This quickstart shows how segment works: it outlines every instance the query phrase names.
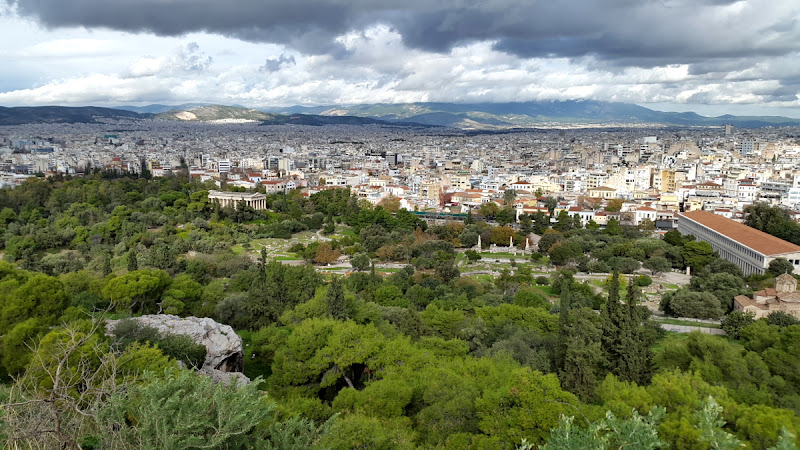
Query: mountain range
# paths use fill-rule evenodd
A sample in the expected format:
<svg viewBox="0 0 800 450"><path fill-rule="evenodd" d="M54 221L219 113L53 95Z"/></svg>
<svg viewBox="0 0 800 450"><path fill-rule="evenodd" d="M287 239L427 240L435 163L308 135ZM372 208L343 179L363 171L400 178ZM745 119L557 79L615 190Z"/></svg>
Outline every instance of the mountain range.
<svg viewBox="0 0 800 450"><path fill-rule="evenodd" d="M27 123L92 123L101 118L124 118L222 123L255 122L272 125L292 124L301 125L318 125L341 124L355 125L372 124L403 126L441 126L458 128L495 130L552 126L563 124L592 126L597 125L656 124L691 127L696 126L719 126L729 124L742 128L755 128L767 126L799 126L800 119L777 116L738 116L726 115L715 117L702 116L692 112L678 113L657 111L633 104L584 100L586 101L560 101L462 104L458 103L429 103L305 106L274 108L253 108L195 103L172 106L157 104L142 106L121 106L113 108L52 106L0 108L0 125L15 125Z"/></svg>
<svg viewBox="0 0 800 450"><path fill-rule="evenodd" d="M372 104L368 105L276 108L263 110L279 113L301 113L333 116L348 115L392 121L397 120L433 125L463 128L524 128L541 126L547 124L656 124L686 126L720 126L728 124L744 128L754 128L768 126L791 126L800 125L800 119L776 116L741 116L725 115L717 117L707 117L691 112L678 113L657 111L633 104L585 100L575 101L556 101L464 104L448 103Z"/></svg>

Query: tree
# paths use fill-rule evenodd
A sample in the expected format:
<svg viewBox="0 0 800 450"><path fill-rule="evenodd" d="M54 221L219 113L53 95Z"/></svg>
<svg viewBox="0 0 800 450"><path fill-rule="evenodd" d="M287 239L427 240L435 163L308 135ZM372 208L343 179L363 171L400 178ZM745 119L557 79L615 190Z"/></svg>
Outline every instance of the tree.
<svg viewBox="0 0 800 450"><path fill-rule="evenodd" d="M563 242L554 244L549 250L548 255L552 263L558 266L563 266L576 259L583 254L581 247L578 243L569 240Z"/></svg>
<svg viewBox="0 0 800 450"><path fill-rule="evenodd" d="M475 223L475 221L472 213L472 209L469 209L467 212L464 223L466 225L470 225Z"/></svg>
<svg viewBox="0 0 800 450"><path fill-rule="evenodd" d="M370 265L371 265L371 261L368 255L364 253L358 253L352 257L350 263L353 268L360 272L369 269Z"/></svg>
<svg viewBox="0 0 800 450"><path fill-rule="evenodd" d="M516 198L517 194L515 190L514 189L510 189L506 188L504 192L504 202L507 207L510 207L513 203Z"/></svg>
<svg viewBox="0 0 800 450"><path fill-rule="evenodd" d="M660 307L666 314L677 317L683 317L705 319L717 319L721 317L723 313L719 300L713 294L706 292L692 292L685 289L663 294Z"/></svg>
<svg viewBox="0 0 800 450"><path fill-rule="evenodd" d="M557 373L564 389L575 394L584 401L588 401L594 397L596 387L599 382L598 367L602 360L602 353L601 343L602 331L595 325L596 314L588 308L570 309L564 352L563 368Z"/></svg>
<svg viewBox="0 0 800 450"><path fill-rule="evenodd" d="M714 250L709 243L702 241L690 241L690 242L685 243L681 252L687 266L691 268L693 272L699 271L715 258Z"/></svg>
<svg viewBox="0 0 800 450"><path fill-rule="evenodd" d="M26 371L14 381L13 389L7 392L2 405L4 441L14 448L82 448L78 445L90 433L100 432L104 448L134 447L134 442L123 445L114 445L118 436L115 429L101 427L99 410L106 406L109 398L140 382L142 372L160 373L177 367L156 348L136 344L121 352L113 351L100 336L99 325L80 320L52 330L36 345Z"/></svg>
<svg viewBox="0 0 800 450"><path fill-rule="evenodd" d="M609 199L606 204L605 210L609 212L619 212L621 209L623 204L623 200L621 199L616 198L614 199Z"/></svg>
<svg viewBox="0 0 800 450"><path fill-rule="evenodd" d="M400 199L392 195L389 195L381 200L377 205L384 208L388 212L392 214L396 213L400 208Z"/></svg>
<svg viewBox="0 0 800 450"><path fill-rule="evenodd" d="M342 281L339 277L334 276L328 286L328 290L326 294L326 308L329 315L337 320L345 320L348 318L347 307Z"/></svg>
<svg viewBox="0 0 800 450"><path fill-rule="evenodd" d="M487 202L481 204L478 210L480 215L490 220L495 218L500 209L497 203L493 202Z"/></svg>
<svg viewBox="0 0 800 450"><path fill-rule="evenodd" d="M572 219L569 215L567 211L561 210L558 215L556 224L552 226L556 230L560 232L565 232L570 230L574 227L574 223Z"/></svg>
<svg viewBox="0 0 800 450"><path fill-rule="evenodd" d="M727 336L732 339L739 339L741 330L751 324L755 322L754 313L752 312L738 311L732 311L722 318L721 327L725 332Z"/></svg>
<svg viewBox="0 0 800 450"><path fill-rule="evenodd" d="M555 375L551 374L544 375L539 372L533 372L527 368L513 370L509 385L485 395L477 401L480 430L490 436L497 437L501 442L485 448L511 448L524 438L532 444L537 445L544 442L553 428L557 427L560 417L565 414L572 414L580 410L579 403L573 394L563 391Z"/></svg>
<svg viewBox="0 0 800 450"><path fill-rule="evenodd" d="M512 223L516 221L515 213L513 209L509 208L503 208L497 212L496 217L496 221L501 225L506 225Z"/></svg>
<svg viewBox="0 0 800 450"><path fill-rule="evenodd" d="M623 230L622 229L619 220L613 217L608 220L605 230L604 228L604 233L613 236L618 236L622 235Z"/></svg>
<svg viewBox="0 0 800 450"><path fill-rule="evenodd" d="M502 246L509 244L510 240L515 234L515 232L513 228L507 225L492 228L491 233L491 242L497 245Z"/></svg>
<svg viewBox="0 0 800 450"><path fill-rule="evenodd" d="M161 270L137 270L110 280L102 290L104 296L109 299L116 308L127 308L132 313L136 311L151 311L162 293L172 281L168 274Z"/></svg>
<svg viewBox="0 0 800 450"><path fill-rule="evenodd" d="M314 262L321 264L328 264L337 260L341 254L338 250L332 249L331 245L326 242L321 242L317 248L316 254L314 258Z"/></svg>
<svg viewBox="0 0 800 450"><path fill-rule="evenodd" d="M661 273L666 272L670 270L672 266L671 262L667 259L663 257L659 256L653 256L648 259L643 263L643 267L651 271L652 276L656 276Z"/></svg>
<svg viewBox="0 0 800 450"><path fill-rule="evenodd" d="M769 262L767 273L777 277L779 275L788 273L789 274L793 273L794 269L793 264L784 258L777 258Z"/></svg>
<svg viewBox="0 0 800 450"><path fill-rule="evenodd" d="M553 246L553 245L563 240L563 235L559 232L551 230L544 233L538 243L538 252L546 255Z"/></svg>
<svg viewBox="0 0 800 450"><path fill-rule="evenodd" d="M770 325L776 325L780 327L786 327L798 324L800 324L800 320L787 313L783 311L775 311L768 314L766 318L766 322Z"/></svg>
<svg viewBox="0 0 800 450"><path fill-rule="evenodd" d="M555 209L558 205L558 201L555 197L548 196L545 200L545 207L548 209L550 217L553 217Z"/></svg>
<svg viewBox="0 0 800 450"><path fill-rule="evenodd" d="M135 247L132 247L127 254L127 266L128 272L132 272L138 270L138 258L137 253Z"/></svg>
<svg viewBox="0 0 800 450"><path fill-rule="evenodd" d="M550 218L544 213L538 210L533 216L534 223L533 228L534 233L541 235L550 228Z"/></svg>

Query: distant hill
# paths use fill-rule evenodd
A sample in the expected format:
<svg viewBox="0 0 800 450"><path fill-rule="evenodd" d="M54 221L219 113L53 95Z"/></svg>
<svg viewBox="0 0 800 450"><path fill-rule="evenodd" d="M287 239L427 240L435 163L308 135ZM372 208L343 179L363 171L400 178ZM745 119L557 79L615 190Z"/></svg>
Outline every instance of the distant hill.
<svg viewBox="0 0 800 450"><path fill-rule="evenodd" d="M585 100L581 101L558 101L460 104L452 103L423 103L355 105L347 106L338 105L314 107L264 108L263 110L286 114L310 111L323 115L334 116L350 115L392 121L400 120L425 124L463 128L495 128L534 127L549 123L598 124L618 123L623 124L658 124L688 126L718 126L729 124L744 128L754 128L768 126L791 126L800 125L800 119L775 116L762 116L750 117L726 115L717 117L705 117L692 112L684 113L660 112L633 104Z"/></svg>
<svg viewBox="0 0 800 450"><path fill-rule="evenodd" d="M108 108L90 107L40 106L42 107L0 107L0 126L9 125L18 125L32 123L96 123L98 118L142 118L142 116L134 112Z"/></svg>
<svg viewBox="0 0 800 450"><path fill-rule="evenodd" d="M156 119L186 121L195 121L225 123L275 121L280 119L281 115L277 114L263 112L253 109L230 106L216 105L209 105L180 110L172 110L158 114L152 118Z"/></svg>
<svg viewBox="0 0 800 450"><path fill-rule="evenodd" d="M117 109L93 107L63 107L59 106L0 108L0 125L15 125L27 123L93 123L99 118L131 118L216 123L260 123L272 125L288 124L305 125L359 125L372 124L402 126L441 126L473 130L496 130L538 127L553 124L621 124L657 124L683 126L719 126L730 124L742 128L757 128L767 126L800 126L800 119L775 116L733 116L705 117L692 112L680 113L656 111L633 104L592 101L582 101L455 104L457 103L417 103L397 104L337 105L309 107L297 106L285 108L247 108L235 106L200 104L171 105L124 106Z"/></svg>
<svg viewBox="0 0 800 450"><path fill-rule="evenodd" d="M114 109L118 109L130 111L142 114L159 114L164 112L178 110L176 111L187 110L193 108L212 105L209 103L185 103L187 104L175 105L154 104L143 106L136 106L126 105L113 107Z"/></svg>

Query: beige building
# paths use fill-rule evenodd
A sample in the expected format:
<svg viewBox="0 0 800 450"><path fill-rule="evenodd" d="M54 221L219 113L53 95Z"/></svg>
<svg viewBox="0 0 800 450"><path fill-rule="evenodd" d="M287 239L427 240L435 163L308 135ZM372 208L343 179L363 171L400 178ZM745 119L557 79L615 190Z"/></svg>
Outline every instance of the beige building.
<svg viewBox="0 0 800 450"><path fill-rule="evenodd" d="M740 295L734 298L734 310L738 311L751 312L755 315L755 319L763 318L776 311L784 312L800 319L800 291L797 290L797 280L792 276L788 274L784 274L777 277L774 289L769 288L764 290L755 292L752 299L744 295Z"/></svg>
<svg viewBox="0 0 800 450"><path fill-rule="evenodd" d="M599 187L588 189L588 196L591 197L597 198L612 199L617 197L617 190L609 187L603 186L599 186Z"/></svg>

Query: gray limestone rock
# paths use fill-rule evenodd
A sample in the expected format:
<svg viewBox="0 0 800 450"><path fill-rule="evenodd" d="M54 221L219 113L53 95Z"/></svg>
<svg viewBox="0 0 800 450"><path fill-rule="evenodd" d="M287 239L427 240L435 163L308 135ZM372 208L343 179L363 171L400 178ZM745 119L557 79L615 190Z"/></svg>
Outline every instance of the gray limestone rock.
<svg viewBox="0 0 800 450"><path fill-rule="evenodd" d="M187 317L183 318L173 315L159 314L157 315L148 315L132 318L143 325L157 329L160 333L184 335L190 337L193 341L206 347L207 351L202 369L211 369L222 372L242 372L244 363L242 340L229 325L221 324L209 318ZM107 328L110 332L119 321L115 320L107 320Z"/></svg>

